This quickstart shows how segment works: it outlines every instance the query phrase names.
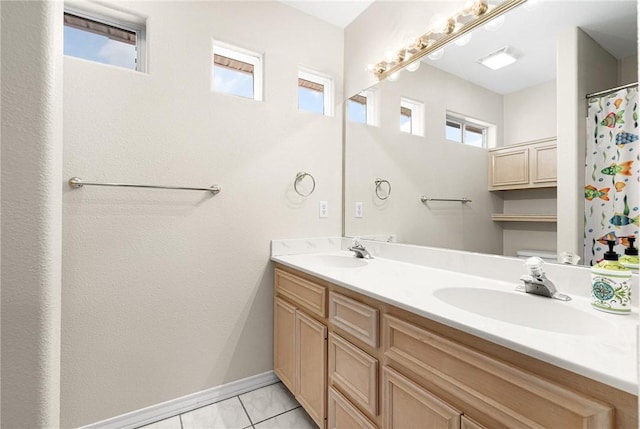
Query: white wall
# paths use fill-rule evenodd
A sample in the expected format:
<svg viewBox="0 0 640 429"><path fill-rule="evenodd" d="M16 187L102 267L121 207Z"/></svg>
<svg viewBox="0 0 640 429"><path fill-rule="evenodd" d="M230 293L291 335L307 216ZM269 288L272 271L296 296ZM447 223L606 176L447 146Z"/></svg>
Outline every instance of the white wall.
<svg viewBox="0 0 640 429"><path fill-rule="evenodd" d="M1 67L1 136L1 197L2 216L1 229L1 328L1 426L5 428L59 427L60 371L61 214L62 131L61 126L62 82L62 4L58 2L33 2L3 2L1 13L2 62Z"/></svg>
<svg viewBox="0 0 640 429"><path fill-rule="evenodd" d="M334 118L297 111L297 71L300 64L333 76L338 85L335 100L342 100L343 31L277 2L118 2L117 7L148 17L149 71L148 75L65 57L64 104L64 178L78 176L88 180L202 186L221 184L222 192L213 198L207 193L87 187L79 190L64 189L62 384L62 424L66 427L86 424L272 369L272 267L269 261L269 239L341 234L341 103L337 103ZM265 102L261 102L210 92L211 38L263 53L265 61ZM306 200L293 193L293 179L299 170L315 175L316 191ZM318 201L329 201L329 219L318 219Z"/></svg>
<svg viewBox="0 0 640 429"><path fill-rule="evenodd" d="M623 85L636 82L638 81L638 55L631 55L633 56L626 57L619 60L618 73L618 85Z"/></svg>
<svg viewBox="0 0 640 429"><path fill-rule="evenodd" d="M516 92L504 95L504 145L508 145L543 139L557 136L557 112L556 81L551 81ZM516 256L516 251L526 249L533 250L556 251L557 239L557 226L553 223L505 222L501 224L503 229L503 254L507 256ZM510 191L499 192L505 204L503 208L505 213L549 214L557 214L556 188L549 189Z"/></svg>
<svg viewBox="0 0 640 429"><path fill-rule="evenodd" d="M579 28L572 28L561 34L558 41L557 56L557 68L558 156L558 201L562 201L558 213L558 251L568 251L581 255L583 248L584 211L584 164L586 145L586 129L585 120L587 113L587 104L584 97L588 94L617 86L618 68L617 60L604 50Z"/></svg>
<svg viewBox="0 0 640 429"><path fill-rule="evenodd" d="M447 110L495 124L498 129L502 129L503 109L502 96L422 63L419 70L413 73L404 73L397 82L383 81L375 87L381 121L379 127L346 122L346 234L352 236L389 233L396 234L398 242L502 254L502 241L500 227L491 220L491 213L503 211L501 201L496 195L488 192L488 156L485 150L445 140L445 124ZM415 136L399 131L400 96L424 102L425 137ZM379 177L389 180L392 186L392 195L382 202L375 195L374 180ZM469 198L474 201L468 205L455 202L432 202L425 205L419 201L422 194L435 198ZM354 218L354 205L357 200L364 203L364 218Z"/></svg>
<svg viewBox="0 0 640 429"><path fill-rule="evenodd" d="M509 94L504 95L504 126L503 130L505 146L529 141L555 137L557 133L556 124L556 82L555 80Z"/></svg>

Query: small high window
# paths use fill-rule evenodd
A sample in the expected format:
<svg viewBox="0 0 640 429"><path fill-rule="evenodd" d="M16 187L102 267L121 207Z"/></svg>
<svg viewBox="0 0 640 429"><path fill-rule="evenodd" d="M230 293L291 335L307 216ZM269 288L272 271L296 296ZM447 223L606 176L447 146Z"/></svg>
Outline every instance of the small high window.
<svg viewBox="0 0 640 429"><path fill-rule="evenodd" d="M479 121L463 117L448 114L446 120L446 126L445 131L447 140L461 143L476 147L483 148L488 147L487 141L488 139L488 132L490 125Z"/></svg>
<svg viewBox="0 0 640 429"><path fill-rule="evenodd" d="M361 94L357 94L347 100L347 116L349 121L367 124L367 97Z"/></svg>
<svg viewBox="0 0 640 429"><path fill-rule="evenodd" d="M79 58L139 71L145 71L144 51L145 33L145 25L129 22L124 22L75 10L66 9L64 13L64 54Z"/></svg>
<svg viewBox="0 0 640 429"><path fill-rule="evenodd" d="M377 125L377 120L375 107L376 103L376 99L374 91L370 90L366 90L354 96L347 100L346 104L347 118L349 121L371 125Z"/></svg>
<svg viewBox="0 0 640 429"><path fill-rule="evenodd" d="M213 50L212 89L216 91L262 101L262 56L259 54L218 42L214 40Z"/></svg>
<svg viewBox="0 0 640 429"><path fill-rule="evenodd" d="M424 103L408 99L401 98L400 107L400 131L408 133L413 135L424 136Z"/></svg>
<svg viewBox="0 0 640 429"><path fill-rule="evenodd" d="M333 81L331 77L305 69L300 69L298 77L298 106L299 110L303 110L330 116L334 115L332 106L333 100Z"/></svg>
<svg viewBox="0 0 640 429"><path fill-rule="evenodd" d="M412 112L411 108L400 106L400 130L407 133L412 134Z"/></svg>

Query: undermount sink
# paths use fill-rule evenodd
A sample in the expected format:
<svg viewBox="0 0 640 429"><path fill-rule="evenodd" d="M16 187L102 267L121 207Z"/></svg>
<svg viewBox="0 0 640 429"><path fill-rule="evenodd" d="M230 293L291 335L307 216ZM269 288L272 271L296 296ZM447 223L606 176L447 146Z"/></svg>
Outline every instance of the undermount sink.
<svg viewBox="0 0 640 429"><path fill-rule="evenodd" d="M367 260L361 258L357 258L353 255L346 255L320 255L314 256L314 262L334 268L351 268L362 267L367 265Z"/></svg>
<svg viewBox="0 0 640 429"><path fill-rule="evenodd" d="M593 314L572 307L567 303L543 297L523 293L480 288L453 287L435 290L433 295L445 303L471 313L496 320L541 330L580 336L595 336L609 334L613 328L611 323Z"/></svg>

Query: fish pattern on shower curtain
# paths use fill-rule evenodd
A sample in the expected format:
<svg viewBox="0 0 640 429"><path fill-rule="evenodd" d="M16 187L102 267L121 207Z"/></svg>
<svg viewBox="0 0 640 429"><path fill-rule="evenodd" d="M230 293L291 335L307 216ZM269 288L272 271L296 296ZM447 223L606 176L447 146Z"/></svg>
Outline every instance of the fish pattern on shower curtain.
<svg viewBox="0 0 640 429"><path fill-rule="evenodd" d="M630 236L638 237L640 186L640 159L638 135L638 88L628 88L600 97L590 99L588 108L585 182L584 193L585 202L584 225L584 264L594 265L604 257L604 253L607 249L606 240L616 240L615 251L620 255L624 254Z"/></svg>

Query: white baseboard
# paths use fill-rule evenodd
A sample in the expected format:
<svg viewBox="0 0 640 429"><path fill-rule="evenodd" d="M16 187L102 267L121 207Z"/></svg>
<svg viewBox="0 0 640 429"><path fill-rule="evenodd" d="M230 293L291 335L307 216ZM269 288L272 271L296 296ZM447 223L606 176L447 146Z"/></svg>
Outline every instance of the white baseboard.
<svg viewBox="0 0 640 429"><path fill-rule="evenodd" d="M133 429L148 424L217 402L275 383L279 380L273 371L263 373L198 392L144 408L84 426L80 429Z"/></svg>

